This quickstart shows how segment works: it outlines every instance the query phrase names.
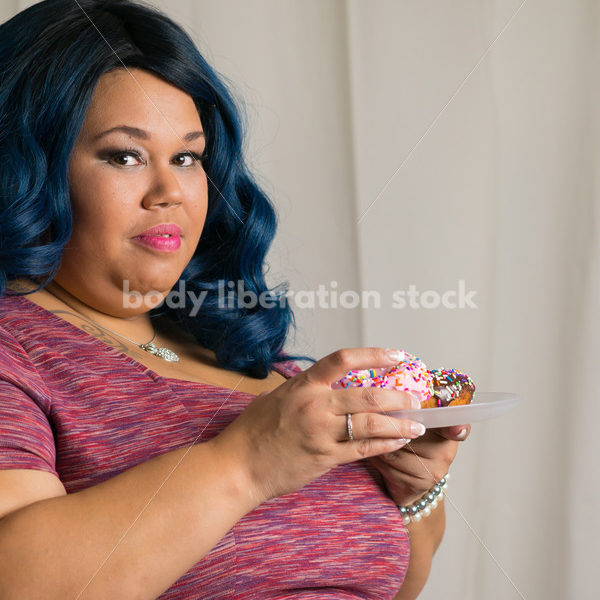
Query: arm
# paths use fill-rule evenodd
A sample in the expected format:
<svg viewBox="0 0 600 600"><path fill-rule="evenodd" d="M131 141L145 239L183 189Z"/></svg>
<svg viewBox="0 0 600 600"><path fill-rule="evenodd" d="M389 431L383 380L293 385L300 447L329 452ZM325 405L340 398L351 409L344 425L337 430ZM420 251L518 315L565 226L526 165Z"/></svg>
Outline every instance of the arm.
<svg viewBox="0 0 600 600"><path fill-rule="evenodd" d="M411 600L416 599L426 583L430 570L433 556L441 542L445 528L445 514L444 503L442 500L436 509L432 511L431 515L418 522L411 522L407 527L410 539L410 563L404 581L400 590L393 600Z"/></svg>
<svg viewBox="0 0 600 600"><path fill-rule="evenodd" d="M389 494L398 505L408 505L415 501L446 474L456 455L458 444L466 439L470 431L470 425L450 427L430 430L421 438L411 441L409 445L393 453L379 456L371 459L372 464L380 471ZM424 586L429 575L433 556L442 540L445 528L445 513L444 504L442 500L429 516L415 522L410 522L407 528L410 539L410 555L409 566L401 589L394 600L408 600L416 598Z"/></svg>
<svg viewBox="0 0 600 600"><path fill-rule="evenodd" d="M111 598L143 600L157 597L210 550L242 516L266 500L295 491L336 466L399 449L398 434L404 439L414 437L408 422L377 413L405 409L411 405L408 395L382 389L366 396L362 390L332 390L330 384L350 370L389 364L397 359L382 349L343 349L326 357L269 393L259 394L232 423L211 441L169 452L136 466L104 482L73 494L38 493L36 501L15 503L15 498L24 498L23 487L7 491L0 471L0 508L9 506L0 520L0 597L4 600L42 597L49 600L80 597L84 588L86 600ZM346 413L356 414L356 442L347 442Z"/></svg>
<svg viewBox="0 0 600 600"><path fill-rule="evenodd" d="M249 487L240 460L220 446L216 439L194 446L184 458L187 448L172 451L128 470L109 480L79 492L38 501L10 513L0 519L0 597L9 600L20 598L76 598L96 573L84 594L85 599L104 598L150 599L158 596L208 552L244 514L257 504L247 491Z"/></svg>

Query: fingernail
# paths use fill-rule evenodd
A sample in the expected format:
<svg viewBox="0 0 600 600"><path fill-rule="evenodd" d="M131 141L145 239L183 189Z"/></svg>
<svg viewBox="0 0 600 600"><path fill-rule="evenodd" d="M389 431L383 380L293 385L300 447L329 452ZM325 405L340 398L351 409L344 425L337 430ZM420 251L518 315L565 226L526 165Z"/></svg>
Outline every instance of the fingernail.
<svg viewBox="0 0 600 600"><path fill-rule="evenodd" d="M398 449L399 448L403 447L406 445L412 440L408 439L401 438L396 440ZM390 457L393 457L393 455L390 455Z"/></svg>
<svg viewBox="0 0 600 600"><path fill-rule="evenodd" d="M411 408L414 409L420 409L421 405L421 403L419 398L412 394L411 395Z"/></svg>
<svg viewBox="0 0 600 600"><path fill-rule="evenodd" d="M467 433L467 429L465 428L463 428L456 437L456 439L460 440L464 440L466 437Z"/></svg>
<svg viewBox="0 0 600 600"><path fill-rule="evenodd" d="M411 422L410 427L411 434L412 433L418 436L419 436L424 434L426 430L425 426L421 423L415 422Z"/></svg>
<svg viewBox="0 0 600 600"><path fill-rule="evenodd" d="M404 358L404 352L400 350L394 349L386 349L386 353L390 361L393 361L397 363L402 361Z"/></svg>

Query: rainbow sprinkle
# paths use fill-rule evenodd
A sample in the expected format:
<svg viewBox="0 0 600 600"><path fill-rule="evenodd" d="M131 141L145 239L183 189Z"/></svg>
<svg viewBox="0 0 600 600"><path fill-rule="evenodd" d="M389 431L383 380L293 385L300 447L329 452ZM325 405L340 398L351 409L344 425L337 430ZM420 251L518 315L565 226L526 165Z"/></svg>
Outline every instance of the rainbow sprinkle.
<svg viewBox="0 0 600 600"><path fill-rule="evenodd" d="M397 390L415 393L419 396L422 402L426 402L433 394L433 379L425 364L417 357L404 352L405 359L390 368L385 368L349 371L347 375L333 385L333 389L357 387L374 387Z"/></svg>

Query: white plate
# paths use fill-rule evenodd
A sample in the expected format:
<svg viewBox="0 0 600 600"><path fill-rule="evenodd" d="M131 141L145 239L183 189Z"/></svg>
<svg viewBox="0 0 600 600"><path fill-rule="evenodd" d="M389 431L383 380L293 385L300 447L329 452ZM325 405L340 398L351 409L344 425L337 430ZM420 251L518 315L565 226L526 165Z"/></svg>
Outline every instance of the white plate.
<svg viewBox="0 0 600 600"><path fill-rule="evenodd" d="M475 391L472 402L467 405L395 411L388 414L397 418L413 420L422 423L428 428L444 427L471 423L494 418L503 414L515 406L519 400L519 396L513 393L499 392L481 392Z"/></svg>

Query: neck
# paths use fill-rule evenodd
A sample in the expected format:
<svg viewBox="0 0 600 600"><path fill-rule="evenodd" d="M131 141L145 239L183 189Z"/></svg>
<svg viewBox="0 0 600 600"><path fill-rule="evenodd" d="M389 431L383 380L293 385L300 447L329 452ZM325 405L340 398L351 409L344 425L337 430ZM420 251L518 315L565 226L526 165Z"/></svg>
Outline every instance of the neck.
<svg viewBox="0 0 600 600"><path fill-rule="evenodd" d="M154 329L148 313L139 314L128 318L110 315L95 309L82 301L76 296L68 291L55 281L51 281L45 288L46 291L76 313L101 326L115 333L140 343L146 343L154 336Z"/></svg>

